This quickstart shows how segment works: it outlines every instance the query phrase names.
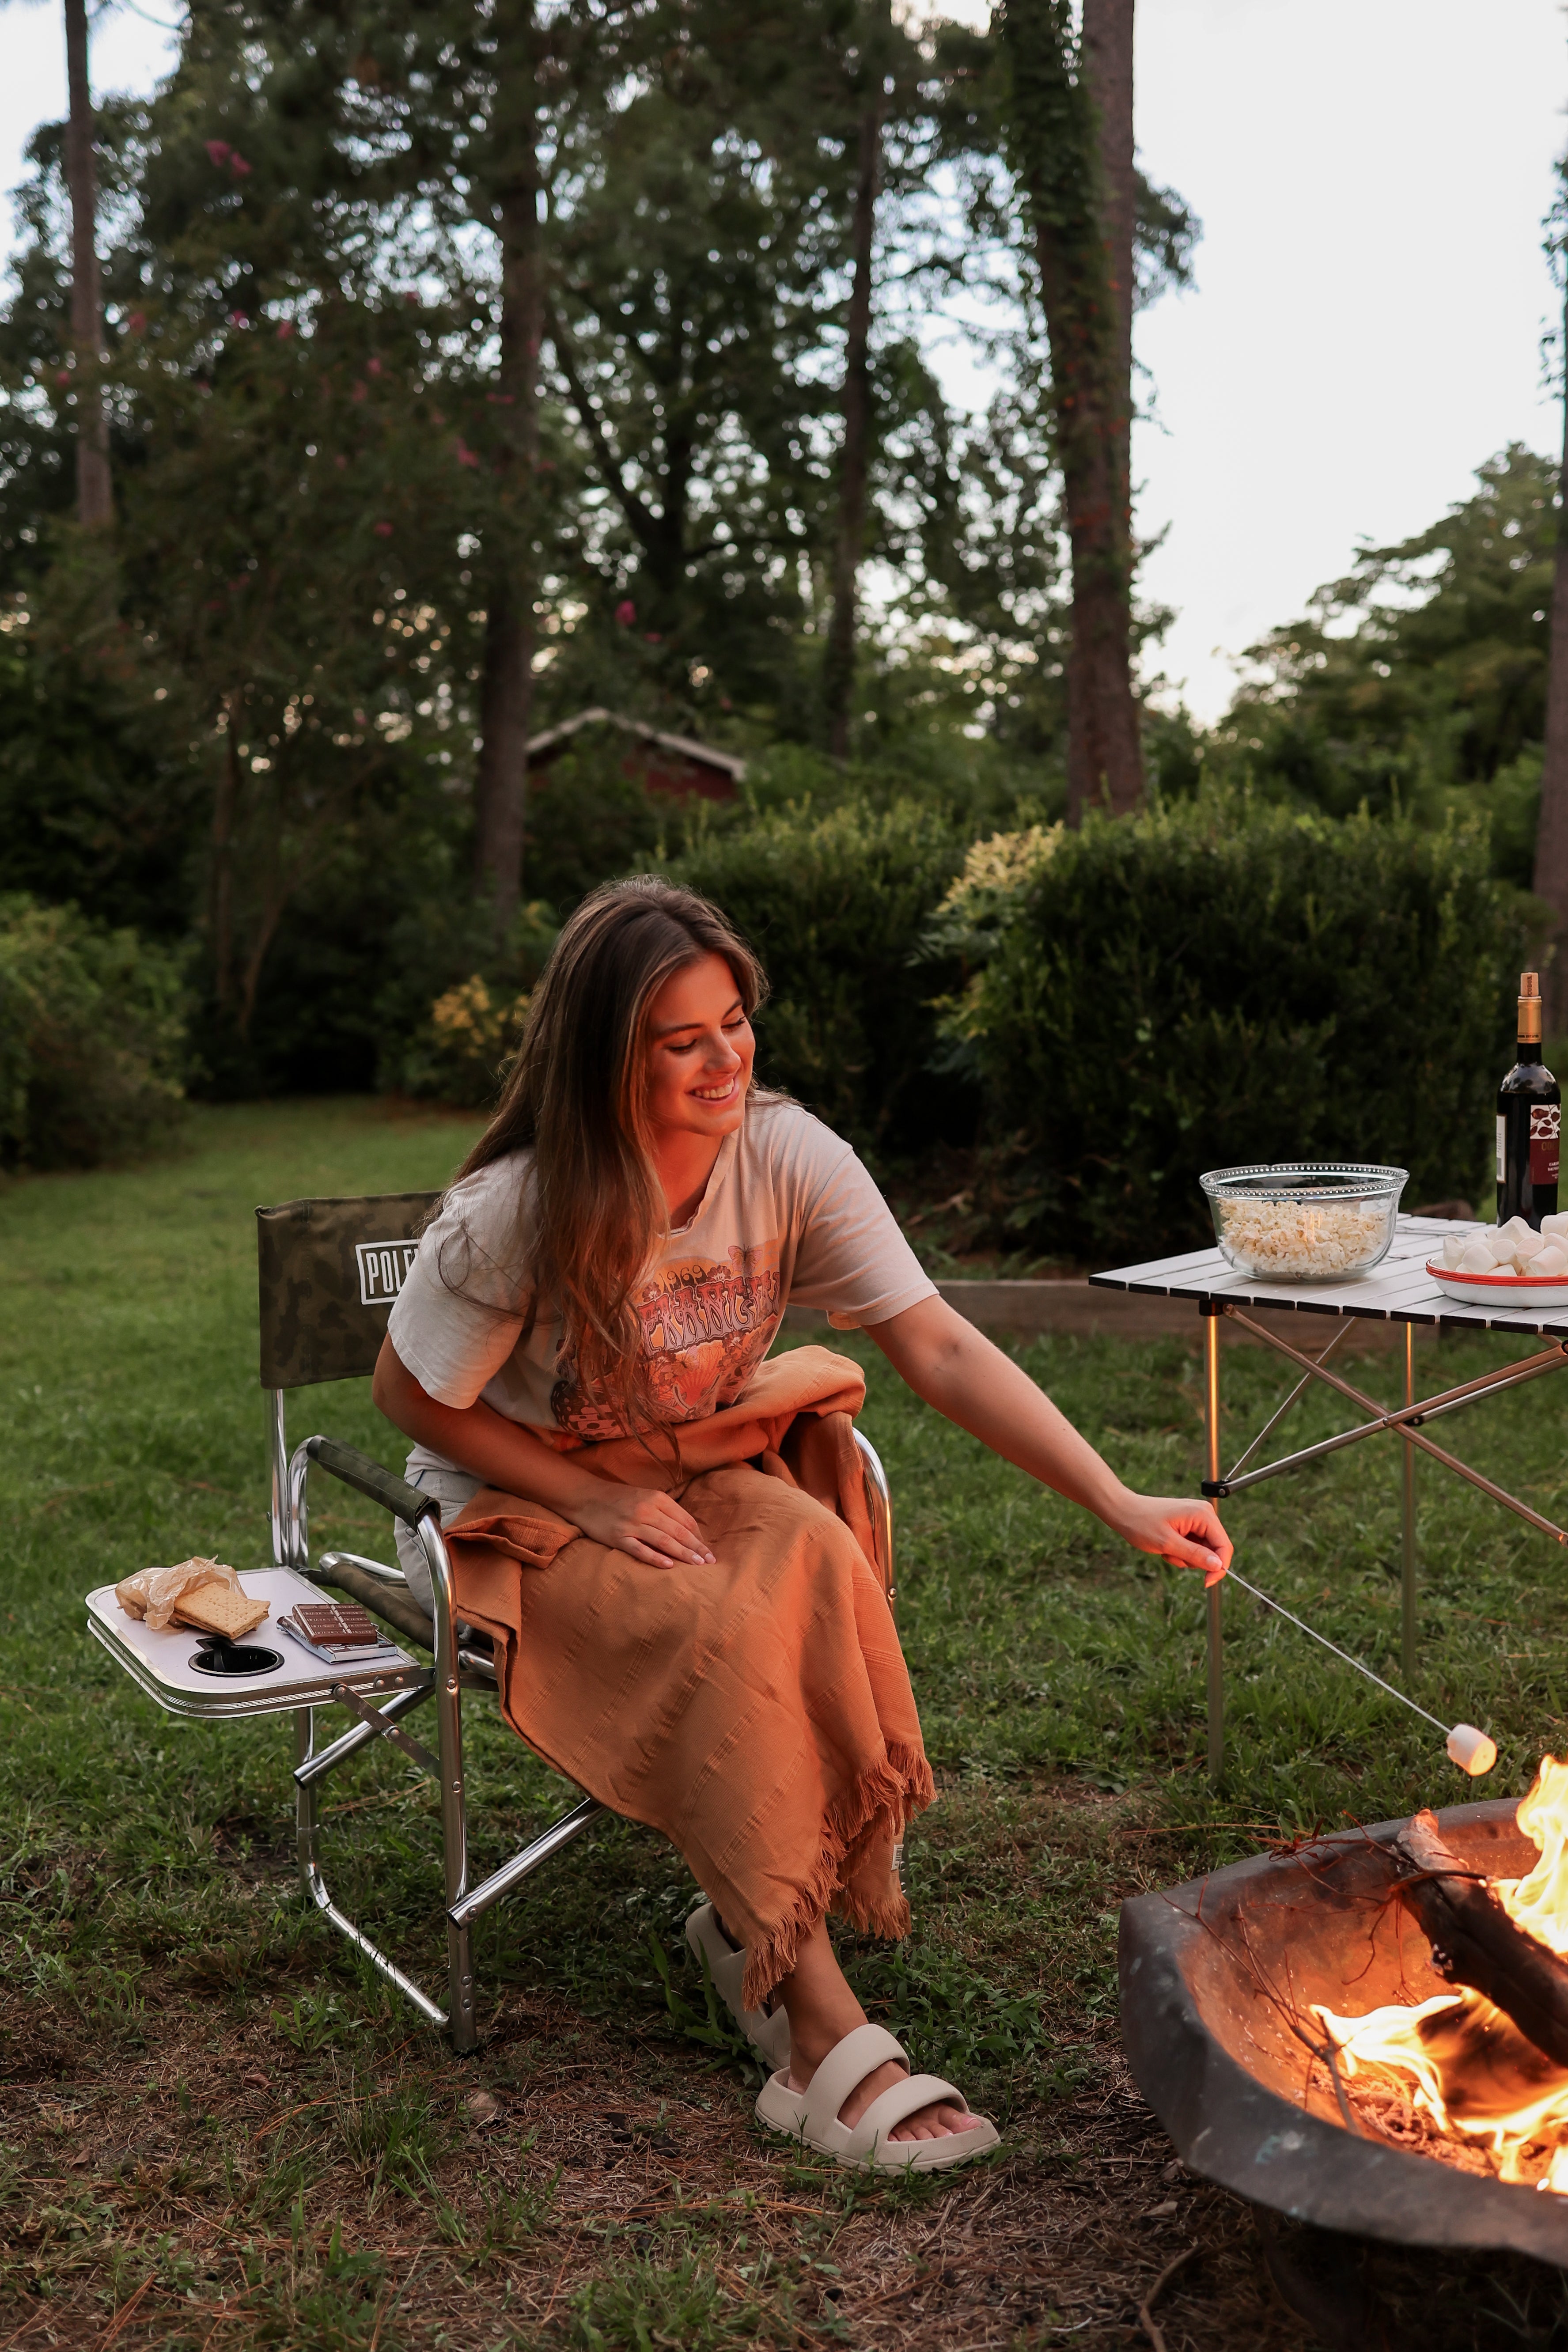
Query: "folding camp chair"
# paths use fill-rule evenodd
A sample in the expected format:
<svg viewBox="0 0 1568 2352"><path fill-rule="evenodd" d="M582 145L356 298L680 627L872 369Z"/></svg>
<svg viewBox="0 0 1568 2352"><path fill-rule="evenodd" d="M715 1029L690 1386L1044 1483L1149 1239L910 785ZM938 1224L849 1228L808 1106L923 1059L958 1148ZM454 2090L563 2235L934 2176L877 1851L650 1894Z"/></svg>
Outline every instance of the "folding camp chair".
<svg viewBox="0 0 1568 2352"><path fill-rule="evenodd" d="M435 1655L433 1670L379 1706L342 1684L331 1695L357 1718L345 1732L318 1748L315 1705L295 1709L297 1845L302 1889L321 1912L433 2024L447 2028L458 2053L477 2046L469 1934L474 1922L584 1830L604 1808L587 1795L489 1877L469 1885L461 1713L464 1692L496 1688L496 1672L489 1651L458 1637L448 1559L434 1501L355 1448L316 1434L289 1449L286 1392L315 1383L371 1375L385 1335L389 1313L416 1253L419 1228L437 1195L405 1194L354 1200L303 1200L258 1211L260 1379L268 1396L271 1453L271 1531L274 1565L344 1591ZM321 1868L318 1793L326 1776L380 1736L437 1776L440 1794L447 1953L447 2005L443 2009L395 1964L332 1901ZM384 1507L416 1536L428 1565L435 1603L433 1619L420 1608L400 1568L336 1549L310 1559L306 1481L311 1464ZM890 1602L894 1598L891 1504L882 1466L870 1443L857 1430L878 1570ZM404 1728L404 1719L429 1697L436 1705L437 1752L434 1757Z"/></svg>

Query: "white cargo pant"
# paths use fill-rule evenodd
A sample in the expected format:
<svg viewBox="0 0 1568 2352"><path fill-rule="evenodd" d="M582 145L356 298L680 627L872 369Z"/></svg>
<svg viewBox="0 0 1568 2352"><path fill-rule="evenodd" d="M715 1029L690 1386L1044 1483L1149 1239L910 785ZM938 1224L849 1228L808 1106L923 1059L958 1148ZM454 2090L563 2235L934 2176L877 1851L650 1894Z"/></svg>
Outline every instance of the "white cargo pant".
<svg viewBox="0 0 1568 2352"><path fill-rule="evenodd" d="M443 1523L455 1516L479 1488L481 1481L449 1465L417 1465L417 1456L411 1456L404 1475L408 1484L437 1501ZM433 1612L433 1591L424 1549L414 1532L400 1521L395 1524L395 1543L398 1559L406 1576L410 1591L422 1608Z"/></svg>

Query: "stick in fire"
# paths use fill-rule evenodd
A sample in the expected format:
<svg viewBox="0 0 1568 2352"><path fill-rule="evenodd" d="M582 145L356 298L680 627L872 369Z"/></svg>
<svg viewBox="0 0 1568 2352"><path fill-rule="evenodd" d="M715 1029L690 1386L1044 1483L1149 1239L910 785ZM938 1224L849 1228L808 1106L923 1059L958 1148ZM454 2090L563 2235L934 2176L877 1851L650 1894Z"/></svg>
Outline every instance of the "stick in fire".
<svg viewBox="0 0 1568 2352"><path fill-rule="evenodd" d="M1394 1891L1432 1942L1432 1969L1445 1981L1470 1986L1505 2012L1535 2046L1560 2066L1568 2067L1568 1964L1510 1918L1490 1885L1443 1842L1434 1813L1417 1812L1393 1841L1393 1855L1412 1866L1412 1874L1399 1878Z"/></svg>

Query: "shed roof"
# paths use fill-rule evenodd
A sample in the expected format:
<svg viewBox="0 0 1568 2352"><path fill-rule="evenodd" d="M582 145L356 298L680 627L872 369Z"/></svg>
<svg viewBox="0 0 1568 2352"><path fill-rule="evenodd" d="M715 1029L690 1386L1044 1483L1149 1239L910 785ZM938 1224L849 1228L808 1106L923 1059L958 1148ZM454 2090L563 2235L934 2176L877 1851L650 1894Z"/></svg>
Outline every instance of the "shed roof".
<svg viewBox="0 0 1568 2352"><path fill-rule="evenodd" d="M743 781L747 767L744 759L688 737L661 730L633 718L595 705L530 739L526 748L530 764L561 749L580 730L603 722L689 760L716 768L728 775L736 785Z"/></svg>

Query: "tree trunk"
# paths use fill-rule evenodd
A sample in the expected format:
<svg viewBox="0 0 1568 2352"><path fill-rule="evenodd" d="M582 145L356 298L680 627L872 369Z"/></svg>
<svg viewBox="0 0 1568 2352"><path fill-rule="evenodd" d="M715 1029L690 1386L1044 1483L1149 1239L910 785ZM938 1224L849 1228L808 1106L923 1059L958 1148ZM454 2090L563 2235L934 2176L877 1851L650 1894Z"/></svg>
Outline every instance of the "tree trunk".
<svg viewBox="0 0 1568 2352"><path fill-rule="evenodd" d="M66 173L71 210L72 289L71 336L75 357L77 479L79 520L85 529L105 529L112 521L112 498L109 459L107 418L100 381L103 338L101 279L95 238L96 197L92 111L89 89L86 0L65 0L68 109L66 145Z"/></svg>
<svg viewBox="0 0 1568 2352"><path fill-rule="evenodd" d="M1071 640L1067 670L1068 820L1077 825L1089 806L1118 815L1129 813L1142 798L1144 784L1139 719L1131 684L1128 569L1113 520L1116 492L1110 453L1089 436L1090 446L1064 458L1064 483L1072 560Z"/></svg>
<svg viewBox="0 0 1568 2352"><path fill-rule="evenodd" d="M1131 404L1133 252L1136 210L1133 53L1134 0L1083 0L1082 62L1096 109L1107 279L1115 314L1114 373L1108 434L1129 533L1131 529L1130 440Z"/></svg>
<svg viewBox="0 0 1568 2352"><path fill-rule="evenodd" d="M516 579L502 572L495 577L489 594L485 631L480 703L481 746L477 765L475 796L474 888L489 911L492 946L500 947L521 899L527 794L527 747L531 695L534 630L526 582L520 602Z"/></svg>
<svg viewBox="0 0 1568 2352"><path fill-rule="evenodd" d="M503 405L497 473L497 496L503 508L490 571L480 701L481 742L475 790L474 887L489 910L493 946L500 947L521 892L528 772L527 754L535 639L531 546L538 447L537 380L544 305L534 92L533 14L525 0L502 43L502 87L491 129L495 147L505 155L509 172L498 197L501 285L499 389Z"/></svg>
<svg viewBox="0 0 1568 2352"><path fill-rule="evenodd" d="M226 1013L234 1003L234 940L233 870L234 839L242 790L239 743L243 700L237 688L226 698L225 734L222 761L216 787L210 843L209 923L215 992L217 1005Z"/></svg>
<svg viewBox="0 0 1568 2352"><path fill-rule="evenodd" d="M1132 246L1134 223L1133 58L1134 0L1083 0L1082 67L1098 121L1099 202L1105 286L1112 311L1100 336L1081 447L1068 471L1068 504L1073 558L1073 632L1068 679L1068 814L1075 823L1091 803L1125 814L1142 798L1144 783L1138 716L1131 686L1131 597L1132 566L1130 465L1131 393Z"/></svg>
<svg viewBox="0 0 1568 2352"><path fill-rule="evenodd" d="M1550 631L1544 751L1533 878L1533 891L1552 908L1555 919L1554 950L1546 972L1546 1027L1560 1036L1568 1024L1568 310L1564 311L1564 439L1556 526Z"/></svg>
<svg viewBox="0 0 1568 2352"><path fill-rule="evenodd" d="M847 320L842 410L844 426L833 584L833 604L825 656L823 690L829 751L838 761L848 758L855 667L858 576L863 555L871 423L871 385L868 352L872 303L872 269L876 206L880 169L884 85L886 0L879 0L866 28L866 51L862 62L865 89L858 129L858 164L852 229L853 277Z"/></svg>
<svg viewBox="0 0 1568 2352"><path fill-rule="evenodd" d="M1013 146L1029 204L1051 354L1051 389L1072 559L1072 634L1068 666L1069 817L1076 823L1090 805L1124 814L1142 798L1143 778L1138 715L1131 683L1131 609L1132 562L1130 488L1133 0L1084 0L1082 48L1076 59L1068 0L1007 0L1003 24L1013 68Z"/></svg>

